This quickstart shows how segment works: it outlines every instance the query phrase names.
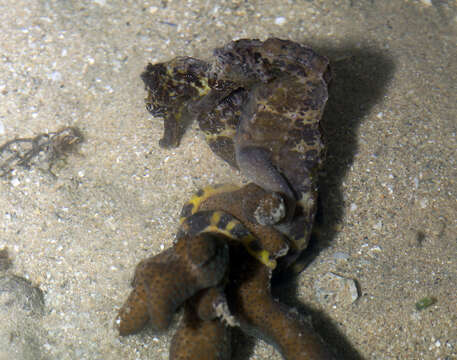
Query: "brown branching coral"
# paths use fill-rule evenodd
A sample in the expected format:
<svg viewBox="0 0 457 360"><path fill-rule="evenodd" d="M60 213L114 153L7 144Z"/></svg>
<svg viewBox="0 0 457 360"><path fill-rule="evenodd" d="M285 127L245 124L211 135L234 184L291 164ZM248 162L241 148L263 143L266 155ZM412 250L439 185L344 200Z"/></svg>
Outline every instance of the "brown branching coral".
<svg viewBox="0 0 457 360"><path fill-rule="evenodd" d="M185 301L202 289L214 286L220 283L227 270L228 262L228 250L226 242L216 236L208 234L202 234L195 237L181 236L173 247L157 255L140 262L136 268L133 283L134 288L126 302L119 312L118 319L119 331L121 335L127 335L141 330L148 322L155 331L161 331L167 329L177 309Z"/></svg>
<svg viewBox="0 0 457 360"><path fill-rule="evenodd" d="M208 360L231 360L231 330L230 325L219 319L221 315L220 307L223 307L226 300L222 288L218 287L214 287L203 290L187 301L184 307L184 314L181 322L172 339L170 347L170 360L191 360L195 359Z"/></svg>
<svg viewBox="0 0 457 360"><path fill-rule="evenodd" d="M334 359L333 355L327 346L306 320L297 312L293 309L288 308L273 298L270 291L271 270L260 265L238 249L232 249L230 256L237 258L238 266L230 268L230 281L226 288L226 294L231 312L240 324L241 329L248 334L260 338L274 346L283 356L287 360L327 360Z"/></svg>
<svg viewBox="0 0 457 360"><path fill-rule="evenodd" d="M263 339L274 345L286 360L321 360L332 359L332 354L312 328L300 315L273 299L270 290L271 269L249 253L243 243L227 236L224 242L229 245L229 263L222 267L222 261L217 261L217 270L209 282L205 272L211 268L215 271L215 267L199 267L197 273L201 278L195 278L190 282L189 274L178 265L187 261L188 242L198 244L197 239L205 234L208 241L219 243L231 227L230 222L221 222L211 228L212 232L205 232L208 228L208 222L197 222L190 226L185 222L201 212L208 214L225 211L238 220L237 226L244 226L257 237L260 247L277 256L282 255L287 247L285 238L272 227L255 223L255 211L269 194L252 183L242 188L226 187L227 191L222 191L223 187L207 188L201 191L184 206L182 224L176 245L162 253L139 264L135 272L134 289L126 303L119 312L119 331L122 336L138 331L149 321L154 330L164 330L169 326L172 316L180 305L184 303L184 317L172 341L170 352L170 360L204 359L213 360L230 359L230 328L226 325L239 326L247 333Z"/></svg>

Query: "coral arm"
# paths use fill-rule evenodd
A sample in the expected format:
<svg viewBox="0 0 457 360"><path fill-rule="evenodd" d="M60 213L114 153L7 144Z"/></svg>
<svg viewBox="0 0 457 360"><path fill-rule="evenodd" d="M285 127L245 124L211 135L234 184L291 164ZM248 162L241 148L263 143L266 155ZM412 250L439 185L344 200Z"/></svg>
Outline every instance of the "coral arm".
<svg viewBox="0 0 457 360"><path fill-rule="evenodd" d="M168 328L177 309L189 298L202 289L217 285L226 274L228 263L228 248L225 240L209 234L202 234L195 237L181 236L174 246L157 255L141 261L136 268L133 284L134 289L120 310L117 317L118 328L121 335L128 335L139 331L149 322L154 331L161 331Z"/></svg>

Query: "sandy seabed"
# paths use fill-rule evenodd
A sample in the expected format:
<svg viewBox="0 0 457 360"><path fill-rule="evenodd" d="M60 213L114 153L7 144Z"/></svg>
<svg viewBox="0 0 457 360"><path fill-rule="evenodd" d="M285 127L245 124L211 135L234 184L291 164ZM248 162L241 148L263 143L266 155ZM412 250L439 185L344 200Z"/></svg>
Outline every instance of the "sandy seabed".
<svg viewBox="0 0 457 360"><path fill-rule="evenodd" d="M17 169L11 176L0 179L0 249L7 248L13 264L2 276L14 274L27 279L43 293L43 306L39 312L0 296L0 354L0 359L167 359L170 333L158 335L147 331L121 339L114 328L114 317L130 290L130 282L136 262L171 245L181 207L195 190L208 184L245 181L211 152L194 123L177 149L163 150L157 145L162 133L162 120L151 118L144 109L144 88L139 76L147 62L163 61L179 55L209 58L212 49L235 39L279 37L306 44L330 58L334 76L323 124L328 140L328 157L321 183L324 236L310 255L310 264L297 280L281 288L281 301L310 313L319 332L345 359L457 359L457 208L456 163L457 3L453 1L322 1L246 2L202 1L0 1L0 144L17 137L30 137L67 126L78 126L86 138L79 151L54 170L57 179L38 169ZM314 284L329 272L357 280L360 296L354 303L318 302ZM238 341L234 359L280 360L280 355L268 344ZM434 297L437 303L421 311L416 310L415 303L425 297Z"/></svg>

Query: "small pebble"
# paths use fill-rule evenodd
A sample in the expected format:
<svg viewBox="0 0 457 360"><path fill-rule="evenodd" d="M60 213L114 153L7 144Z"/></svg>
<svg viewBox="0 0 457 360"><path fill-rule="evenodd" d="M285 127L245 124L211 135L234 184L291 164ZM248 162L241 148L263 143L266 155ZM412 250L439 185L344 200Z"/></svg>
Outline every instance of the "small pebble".
<svg viewBox="0 0 457 360"><path fill-rule="evenodd" d="M342 252L336 252L333 254L333 258L337 260L346 260L350 257L349 256L347 253Z"/></svg>
<svg viewBox="0 0 457 360"><path fill-rule="evenodd" d="M0 135L3 135L5 132L5 128L3 123L0 119Z"/></svg>
<svg viewBox="0 0 457 360"><path fill-rule="evenodd" d="M373 229L376 230L381 230L382 228L382 221L378 221L377 223L373 225Z"/></svg>
<svg viewBox="0 0 457 360"><path fill-rule="evenodd" d="M317 280L315 282L314 286L316 297L321 304L333 306L349 305L358 299L359 295L356 283L353 279L348 278L329 272Z"/></svg>
<svg viewBox="0 0 457 360"><path fill-rule="evenodd" d="M286 18L284 17L277 17L275 20L275 24L281 26L285 24L286 22Z"/></svg>
<svg viewBox="0 0 457 360"><path fill-rule="evenodd" d="M62 76L60 72L58 71L53 71L52 73L48 75L48 78L53 81L60 81L62 80Z"/></svg>
<svg viewBox="0 0 457 360"><path fill-rule="evenodd" d="M11 179L11 184L14 186L12 187L16 187L20 184L20 180L17 178L15 177Z"/></svg>
<svg viewBox="0 0 457 360"><path fill-rule="evenodd" d="M422 4L428 7L428 6L432 6L433 5L431 0L420 0Z"/></svg>
<svg viewBox="0 0 457 360"><path fill-rule="evenodd" d="M420 206L423 210L424 209L426 208L428 204L428 200L426 199L421 199L420 202Z"/></svg>

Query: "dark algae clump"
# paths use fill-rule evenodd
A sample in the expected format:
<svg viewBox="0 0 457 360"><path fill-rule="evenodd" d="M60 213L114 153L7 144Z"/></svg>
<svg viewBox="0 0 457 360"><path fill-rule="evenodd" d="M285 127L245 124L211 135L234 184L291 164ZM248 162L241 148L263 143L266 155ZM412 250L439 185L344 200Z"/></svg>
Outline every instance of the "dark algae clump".
<svg viewBox="0 0 457 360"><path fill-rule="evenodd" d="M83 142L84 138L80 130L75 127L65 127L55 132L38 134L37 136L30 138L18 138L9 141L0 146L0 177L5 177L11 174L15 169L20 168L29 169L35 166L45 171L54 176L52 169L59 160L65 159L67 155L75 150L77 145Z"/></svg>

